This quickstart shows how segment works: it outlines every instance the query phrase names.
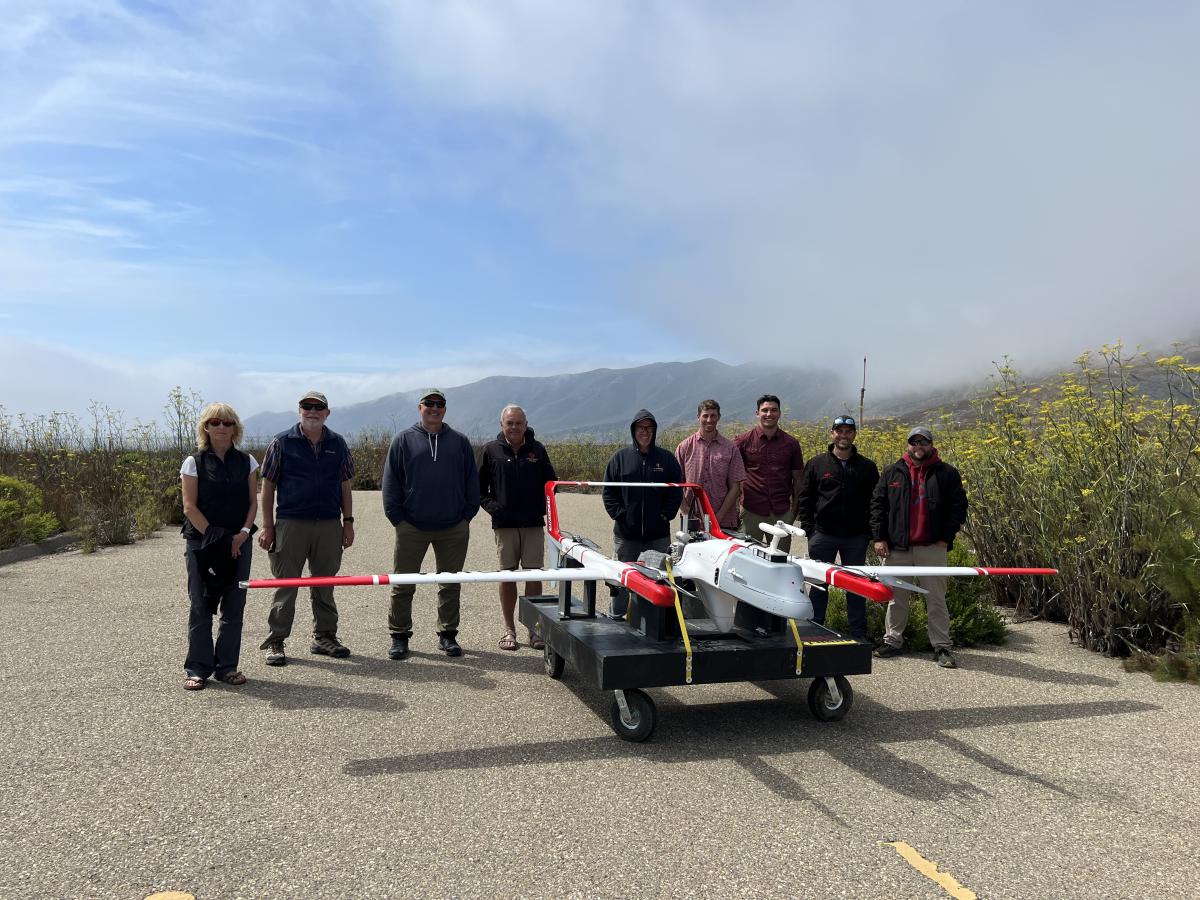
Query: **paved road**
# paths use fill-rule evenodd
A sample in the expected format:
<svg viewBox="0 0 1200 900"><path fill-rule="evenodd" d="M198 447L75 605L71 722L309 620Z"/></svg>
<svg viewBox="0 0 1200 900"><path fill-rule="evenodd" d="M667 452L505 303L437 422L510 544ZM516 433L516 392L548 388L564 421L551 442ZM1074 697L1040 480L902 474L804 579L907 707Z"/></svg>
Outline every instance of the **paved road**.
<svg viewBox="0 0 1200 900"><path fill-rule="evenodd" d="M1 658L0 897L138 897L172 889L206 897L572 896L944 897L949 894L916 867L929 859L978 897L1182 897L1200 894L1200 839L1197 835L1200 691L1123 673L1116 663L1068 646L1061 625L1018 625L1005 648L961 652L962 670L940 671L926 657L881 661L874 675L855 678L856 706L844 722L823 725L809 718L800 681L656 690L661 722L651 742L635 746L619 740L606 724L607 701L568 672L562 683L546 679L538 653L499 651L499 614L493 586L464 587L463 659L448 660L436 652L432 589L420 588L413 658L399 663L387 660L386 588L343 589L338 596L349 660L312 657L304 640L291 641L292 665L268 669L258 653L269 595L252 592L243 647L247 686L186 693L180 688L186 613L181 539L167 531L134 546L46 557L0 568ZM391 540L376 493L356 497L359 543L348 554L343 572L388 571ZM604 539L605 521L596 498L568 497L566 526ZM486 521L475 527L469 568L490 568L494 553Z"/></svg>

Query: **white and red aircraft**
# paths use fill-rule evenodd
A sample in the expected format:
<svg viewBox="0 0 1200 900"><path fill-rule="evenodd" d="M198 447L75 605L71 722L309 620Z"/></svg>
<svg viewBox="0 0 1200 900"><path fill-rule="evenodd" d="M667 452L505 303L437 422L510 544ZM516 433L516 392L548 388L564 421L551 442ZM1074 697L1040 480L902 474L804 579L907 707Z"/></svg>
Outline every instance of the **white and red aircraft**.
<svg viewBox="0 0 1200 900"><path fill-rule="evenodd" d="M543 636L545 669L552 678L561 678L567 658L584 670L599 689L612 691L611 723L618 736L633 742L647 740L654 728L657 710L645 687L810 676L809 709L822 722L845 717L854 695L845 675L870 673L870 648L813 622L809 586L822 585L842 588L878 602L889 602L894 588L925 592L904 578L930 576L1053 575L1057 570L1044 568L841 566L783 553L778 544L785 535L804 536L803 530L782 522L760 525L771 541L766 544L721 530L709 499L700 486L692 483L560 482L546 484L546 539L557 565L546 569L473 572L408 573L250 580L242 585L249 588L539 581L560 583L558 597L522 598L521 620ZM679 530L668 554L644 554L640 562L621 562L603 553L595 543L562 530L555 494L560 487L690 488L696 501L687 523L700 525ZM651 605L629 604L628 622L595 616L595 585L601 581L627 588ZM571 599L571 582L588 582L582 608Z"/></svg>
<svg viewBox="0 0 1200 900"><path fill-rule="evenodd" d="M701 601L710 623L689 622L689 627L716 633L730 631L739 601L776 616L799 621L811 620L813 612L807 586L824 585L841 588L877 602L889 602L893 587L924 593L923 589L903 579L924 576L1055 575L1057 570L1048 568L843 566L785 554L777 548L783 536L804 537L804 530L782 522L760 526L770 538L768 545L722 531L704 488L692 483L654 483L559 481L546 484L546 539L559 561L572 560L574 565L532 570L384 574L251 580L242 584L250 588L500 582L604 582L625 587L657 606L673 607L680 582ZM671 555L672 571L640 563L620 562L603 553L594 543L561 530L555 492L561 487L690 488L700 511L704 531L678 531Z"/></svg>

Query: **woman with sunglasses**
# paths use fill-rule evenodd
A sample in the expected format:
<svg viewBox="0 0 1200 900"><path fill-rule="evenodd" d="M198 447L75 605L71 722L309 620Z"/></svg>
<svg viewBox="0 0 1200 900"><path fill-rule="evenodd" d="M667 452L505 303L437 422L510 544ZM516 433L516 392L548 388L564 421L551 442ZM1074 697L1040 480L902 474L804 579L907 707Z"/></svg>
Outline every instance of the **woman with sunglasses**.
<svg viewBox="0 0 1200 900"><path fill-rule="evenodd" d="M249 576L255 517L257 513L256 459L235 447L243 436L243 427L235 410L226 403L209 403L197 423L197 452L185 459L180 469L185 520L181 530L186 541L185 555L190 603L184 689L203 690L210 675L231 686L243 685L247 678L238 670L243 616L247 593L237 585ZM219 611L220 617L215 644L212 632L213 617Z"/></svg>

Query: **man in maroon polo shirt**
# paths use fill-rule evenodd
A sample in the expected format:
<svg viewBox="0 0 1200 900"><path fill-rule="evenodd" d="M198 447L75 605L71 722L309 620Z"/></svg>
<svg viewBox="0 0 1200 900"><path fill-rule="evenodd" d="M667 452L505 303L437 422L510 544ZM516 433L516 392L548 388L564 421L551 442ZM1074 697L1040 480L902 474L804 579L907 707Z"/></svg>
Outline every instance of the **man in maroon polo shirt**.
<svg viewBox="0 0 1200 900"><path fill-rule="evenodd" d="M765 394L758 399L756 407L757 426L736 438L735 443L740 451L746 472L742 493L742 532L765 543L769 540L759 527L761 523L772 524L780 519L791 525L798 512L798 499L804 462L802 451L797 440L780 428L781 406L778 396ZM790 551L790 537L782 539L779 545L784 551Z"/></svg>

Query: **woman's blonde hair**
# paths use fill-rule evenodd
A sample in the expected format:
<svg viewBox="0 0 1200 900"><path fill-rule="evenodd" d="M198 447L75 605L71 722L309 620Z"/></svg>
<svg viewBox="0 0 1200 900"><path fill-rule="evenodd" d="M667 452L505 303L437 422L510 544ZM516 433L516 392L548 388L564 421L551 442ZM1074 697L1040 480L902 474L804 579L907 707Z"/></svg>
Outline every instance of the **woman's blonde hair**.
<svg viewBox="0 0 1200 900"><path fill-rule="evenodd" d="M236 423L231 441L235 447L241 440L244 434L243 426L237 412L229 404L221 402L208 403L202 412L198 420L196 429L197 439L197 446L199 450L207 450L210 446L209 436L206 429L206 424L209 419L218 418Z"/></svg>

